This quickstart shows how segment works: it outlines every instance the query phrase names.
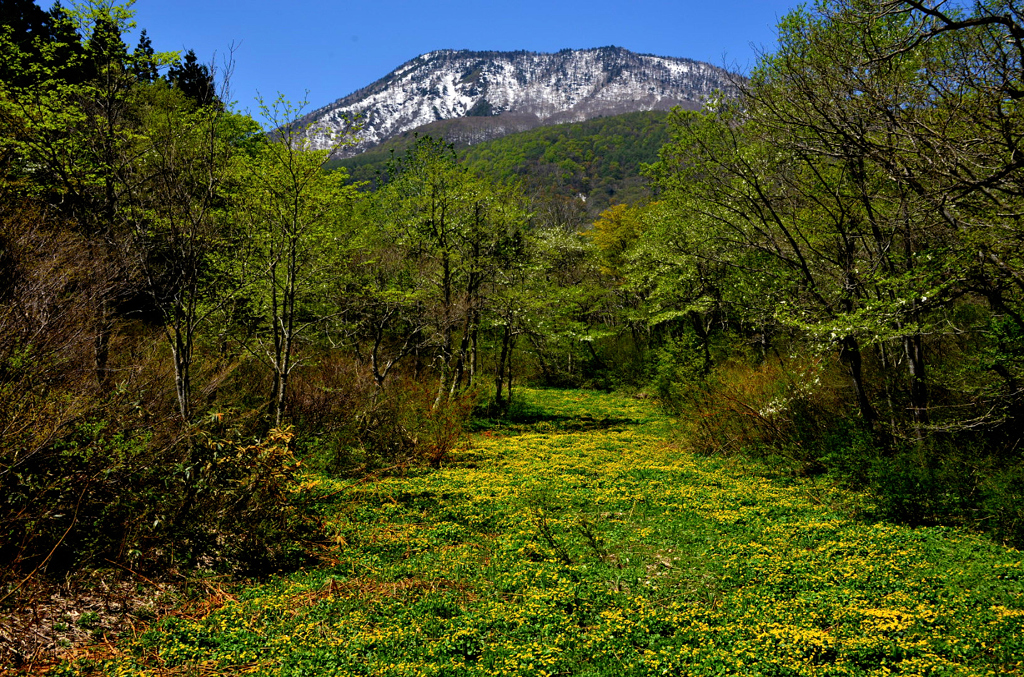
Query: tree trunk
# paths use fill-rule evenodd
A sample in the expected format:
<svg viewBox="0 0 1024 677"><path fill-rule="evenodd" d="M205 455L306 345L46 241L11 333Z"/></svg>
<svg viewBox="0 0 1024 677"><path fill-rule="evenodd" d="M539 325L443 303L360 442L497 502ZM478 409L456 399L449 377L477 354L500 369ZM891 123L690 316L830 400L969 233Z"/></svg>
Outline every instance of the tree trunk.
<svg viewBox="0 0 1024 677"><path fill-rule="evenodd" d="M109 372L108 368L110 339L112 331L111 312L109 301L105 296L100 300L97 312L94 340L94 352L95 374L97 384L101 392L107 391L109 383Z"/></svg>
<svg viewBox="0 0 1024 677"><path fill-rule="evenodd" d="M468 311L465 318L463 334L460 343L459 351L455 369L448 395L449 399L453 397L460 391L465 374L469 357L469 352L471 337L472 311Z"/></svg>
<svg viewBox="0 0 1024 677"><path fill-rule="evenodd" d="M190 378L191 356L192 350L191 341L188 336L182 336L182 332L177 330L172 345L172 355L175 372L175 385L180 414L184 424L188 425L192 418L190 397L191 389Z"/></svg>
<svg viewBox="0 0 1024 677"><path fill-rule="evenodd" d="M908 361L908 366L911 382L910 394L912 414L917 438L921 439L923 435L922 427L928 423L928 393L925 375L925 363L923 352L922 338L920 334L916 334L904 338L904 348Z"/></svg>
<svg viewBox="0 0 1024 677"><path fill-rule="evenodd" d="M854 336L847 336L842 339L840 358L847 367L856 395L861 416L873 429L878 419L877 413L871 404L865 389L862 371L862 357L858 342Z"/></svg>
<svg viewBox="0 0 1024 677"><path fill-rule="evenodd" d="M500 408L504 405L503 394L503 389L505 378L506 363L508 359L512 334L510 325L506 324L503 331L502 344L496 371L495 382L496 393L495 396L495 401Z"/></svg>
<svg viewBox="0 0 1024 677"><path fill-rule="evenodd" d="M479 312L474 310L474 320L471 332L471 341L469 361L468 365L469 373L467 387L471 388L474 384L478 363L478 339L480 319Z"/></svg>

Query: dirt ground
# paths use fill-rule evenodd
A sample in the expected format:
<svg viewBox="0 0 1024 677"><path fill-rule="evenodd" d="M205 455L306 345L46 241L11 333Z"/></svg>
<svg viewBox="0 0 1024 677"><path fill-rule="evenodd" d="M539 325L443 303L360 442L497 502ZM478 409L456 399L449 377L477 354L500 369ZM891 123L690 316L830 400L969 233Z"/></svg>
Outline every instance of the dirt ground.
<svg viewBox="0 0 1024 677"><path fill-rule="evenodd" d="M115 641L125 633L136 633L153 620L180 606L190 586L179 580L153 581L136 573L116 570L95 571L83 577L55 581L34 577L21 581L15 581L0 589L0 596L8 595L0 605L0 675L28 675L41 674L56 663L84 652L93 655L113 651Z"/></svg>

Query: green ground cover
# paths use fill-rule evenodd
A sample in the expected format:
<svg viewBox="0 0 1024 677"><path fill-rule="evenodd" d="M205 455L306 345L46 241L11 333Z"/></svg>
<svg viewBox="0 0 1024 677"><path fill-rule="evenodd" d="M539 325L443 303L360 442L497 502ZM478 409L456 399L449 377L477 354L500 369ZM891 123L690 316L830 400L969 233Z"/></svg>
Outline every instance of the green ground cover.
<svg viewBox="0 0 1024 677"><path fill-rule="evenodd" d="M112 674L432 675L1017 675L1024 664L1024 578L1021 554L959 530L910 528L849 518L834 508L841 496L818 484L788 479L746 460L702 458L666 441L669 423L650 402L591 392L524 390L529 405L516 422L482 428L443 469L361 484L311 476L302 490L320 498L336 534L335 564L234 590L202 612L166 617L123 645L115 658L61 666L62 675L96 671Z"/></svg>

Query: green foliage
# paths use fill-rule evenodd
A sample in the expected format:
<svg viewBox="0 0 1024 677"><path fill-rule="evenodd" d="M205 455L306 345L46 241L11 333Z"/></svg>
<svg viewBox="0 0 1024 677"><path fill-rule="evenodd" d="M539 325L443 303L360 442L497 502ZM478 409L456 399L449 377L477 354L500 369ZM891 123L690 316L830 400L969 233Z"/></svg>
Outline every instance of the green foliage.
<svg viewBox="0 0 1024 677"><path fill-rule="evenodd" d="M589 213L595 215L616 202L630 203L649 195L648 188L640 178L641 165L655 161L658 151L668 139L665 123L667 116L663 111L627 114L572 124L556 125L511 135L485 143L472 145L464 151L465 162L471 170L504 179L515 177L521 180L529 193L570 198L585 195Z"/></svg>
<svg viewBox="0 0 1024 677"><path fill-rule="evenodd" d="M985 525L1004 535L1014 490L985 492L1004 472L1012 478L1021 455L1019 336L1022 328L1019 241L1020 166L1006 160L1020 150L1020 117L1007 112L1019 84L1006 65L1022 60L1019 44L1007 36L1021 32L1020 15L1000 3L980 3L954 11L901 1L885 7L868 1L826 0L790 13L781 21L778 51L764 56L738 101L716 101L700 112L674 112L669 120L673 137L650 172L660 190L659 203L645 212L640 239L621 256L628 285L647 296L640 315L667 337L692 329L695 345L687 352L706 351L707 384L674 409L688 413L683 426L700 449L729 453L744 448L785 459L798 473L828 472L845 483L877 491L882 514L915 523L947 521ZM669 396L675 364L663 356L659 392Z"/></svg>
<svg viewBox="0 0 1024 677"><path fill-rule="evenodd" d="M532 255L524 200L518 186L506 185L477 177L458 164L450 146L426 137L388 167L385 184L376 192L370 204L370 225L368 235L378 256L364 262L361 292L370 366L377 386L383 388L388 373L399 360L422 350L433 352L438 375L437 406L474 385L475 370L479 360L480 334L491 321L509 326L512 322L507 301L520 281ZM510 336L506 331L500 361L504 368Z"/></svg>
<svg viewBox="0 0 1024 677"><path fill-rule="evenodd" d="M274 429L263 440L254 444L247 444L211 436L197 439L187 462L175 468L185 490L179 516L168 514L169 528L175 532L172 542L189 544L188 556L218 557L220 565L250 574L293 568L310 560L309 546L301 540L314 541L322 536L318 520L293 497L298 490L298 474L300 465L290 448L293 437L292 431Z"/></svg>
<svg viewBox="0 0 1024 677"><path fill-rule="evenodd" d="M656 161L659 149L668 141L667 112L652 111L632 113L576 123L555 125L513 134L487 142L456 147L459 160L471 171L497 181L520 180L526 192L542 201L573 201L583 194L587 213L592 217L615 203L629 203L650 196L650 189L640 175L641 166ZM390 157L408 150L415 142L415 136L410 133L356 157L332 162L331 166L345 166L355 180L372 181L384 170Z"/></svg>
<svg viewBox="0 0 1024 677"><path fill-rule="evenodd" d="M80 422L51 449L39 450L32 454L4 453L3 504L2 503L3 559L9 564L27 568L48 565L51 571L63 572L81 565L83 561L94 563L121 550L137 555L146 529L136 519L140 502L145 502L145 496L122 493L122 482L132 481L137 487L148 463L155 460L148 450L145 436L118 432L111 434L105 421L93 420Z"/></svg>
<svg viewBox="0 0 1024 677"><path fill-rule="evenodd" d="M240 278L224 262L229 244L238 252L238 232L224 225L233 206L225 187L229 167L265 147L253 120L185 99L181 77L172 88L155 77L157 69L176 62L173 54L155 52L145 39L133 53L120 38L132 23L127 7L104 4L53 12L28 43L17 43L7 29L0 37L4 67L24 73L0 86L3 159L0 192L0 261L4 283L0 307L0 494L0 536L4 577L61 573L107 560L137 568L207 560L225 568L255 571L297 565L309 549L298 540L312 536L316 527L290 501L294 467L279 439L250 443L212 432L202 443L195 406L223 406L215 394L238 364L212 319L238 303ZM194 55L183 67L209 74L194 63ZM226 450L241 450L224 461Z"/></svg>
<svg viewBox="0 0 1024 677"><path fill-rule="evenodd" d="M934 436L917 440L883 439L862 420L849 415L849 403L844 401L842 376L820 362L811 366L798 359L770 360L756 364L734 358L705 375L700 369L700 354L686 339L669 343L661 354L656 378L661 404L680 420L679 436L697 453L731 456L742 454L765 460L791 475L821 477L848 491L867 492L874 498L870 514L877 518L913 525L956 524L984 531L1005 543L1018 546L1024 538L1020 516L1020 460L999 452L1000 437L981 435Z"/></svg>
<svg viewBox="0 0 1024 677"><path fill-rule="evenodd" d="M276 578L222 595L200 612L169 615L128 640L104 660L62 665L56 674L215 670L272 674L505 675L820 674L924 674L993 675L1015 670L1020 657L1024 585L1019 553L949 528L911 528L852 520L828 506L844 496L822 482L790 479L761 463L694 456L663 442L668 423L652 403L588 391L520 390L535 420L516 429L482 430L440 470L366 483L308 477L309 499L322 496L336 535L333 566ZM598 429L586 418L613 422Z"/></svg>
<svg viewBox="0 0 1024 677"><path fill-rule="evenodd" d="M703 352L699 350L697 342L691 334L685 334L678 339L668 339L657 349L655 368L652 384L661 403L667 410L681 414L687 411L689 405L707 385L708 371Z"/></svg>
<svg viewBox="0 0 1024 677"><path fill-rule="evenodd" d="M1006 543L1022 543L1020 429L1024 372L1019 141L1019 17L1001 3L978 3L955 17L915 4L825 0L782 20L779 51L762 60L740 101L713 101L700 112L634 114L542 129L461 150L427 138L404 138L367 193L309 145L321 132L293 124L300 111L281 100L263 107L270 133L211 99L212 73L192 54L157 53L145 36L133 52L121 39L132 18L127 7L99 5L43 16L18 2L30 39L6 28L0 38L0 538L0 563L12 582L107 560L134 570L184 564L252 574L301 567L319 552L334 568L270 584L204 618L169 619L132 645L117 669L207 671L666 674L873 672L988 674L1017 668L1021 614L1014 555L958 533L849 521L824 506L913 525L955 524L988 531ZM528 391L528 382L636 391L636 400L584 392ZM668 139L649 174L659 193L655 202L637 171ZM1014 577L973 584L998 567ZM370 155L341 165L370 172ZM656 413L645 391L677 419Z"/></svg>
<svg viewBox="0 0 1024 677"><path fill-rule="evenodd" d="M20 461L6 454L0 521L5 546L0 553L7 565L28 570L42 566L52 575L120 559L139 569L205 561L220 569L258 574L307 562L309 547L301 539L316 540L319 524L292 501L298 464L288 449L290 433L273 433L264 443L244 444L219 437L214 431L161 448L144 430L126 431L106 420L83 420L51 447Z"/></svg>
<svg viewBox="0 0 1024 677"><path fill-rule="evenodd" d="M350 253L352 233L341 228L355 195L355 188L345 185L348 176L343 172L325 172L322 168L333 150L313 151L307 131L289 124L302 111L280 98L271 104L261 103L263 115L276 129L269 143L254 145L236 158L231 218L236 248L226 253L225 267L246 293L242 302L251 323L246 329L251 344L247 349L267 366L272 375L272 390L269 394L268 422L276 428L282 424L291 376L298 363L293 359L304 336L336 313L329 303L333 290L344 283L345 267Z"/></svg>

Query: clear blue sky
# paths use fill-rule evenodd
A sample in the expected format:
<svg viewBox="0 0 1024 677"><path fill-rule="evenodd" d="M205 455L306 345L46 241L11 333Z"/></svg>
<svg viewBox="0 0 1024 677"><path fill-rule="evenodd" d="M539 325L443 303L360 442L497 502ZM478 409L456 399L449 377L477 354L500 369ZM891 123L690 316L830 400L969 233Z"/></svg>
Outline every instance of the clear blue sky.
<svg viewBox="0 0 1024 677"><path fill-rule="evenodd" d="M524 50L543 52L616 45L641 53L691 58L746 71L755 64L757 51L775 49L777 22L798 0L536 0L491 2L462 0L345 2L332 0L139 0L134 5L138 27L147 29L157 50L194 49L202 62L220 61L234 43L235 68L231 83L232 96L240 110L256 113L255 98L257 91L270 101L280 92L294 102L308 98L309 110L329 103L375 81L414 56L437 49ZM48 9L51 0L37 0ZM125 37L134 46L136 36Z"/></svg>

